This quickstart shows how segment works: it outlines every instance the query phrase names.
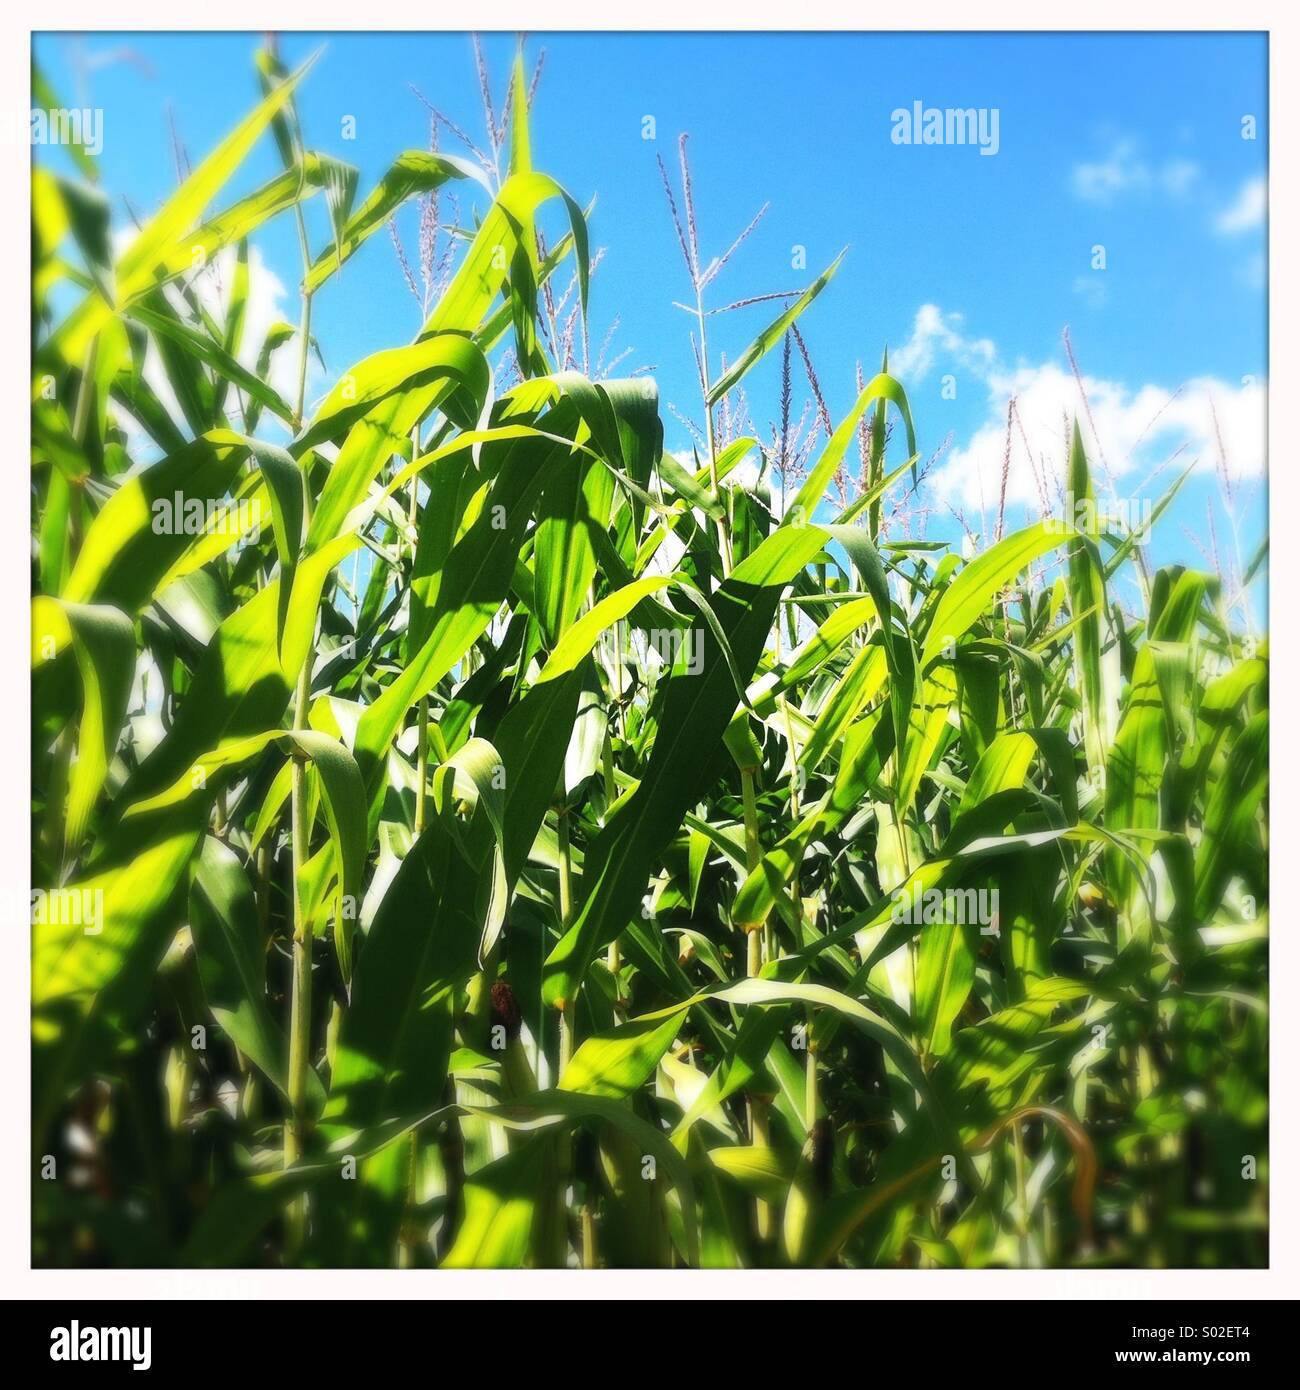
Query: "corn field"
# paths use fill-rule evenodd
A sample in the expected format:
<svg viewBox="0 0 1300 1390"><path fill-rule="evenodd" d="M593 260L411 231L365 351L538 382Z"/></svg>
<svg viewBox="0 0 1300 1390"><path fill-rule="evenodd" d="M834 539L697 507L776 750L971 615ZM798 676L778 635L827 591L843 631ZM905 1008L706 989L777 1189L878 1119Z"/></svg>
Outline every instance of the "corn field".
<svg viewBox="0 0 1300 1390"><path fill-rule="evenodd" d="M529 131L533 85L521 48L485 154L400 150L373 189L344 160L310 146L295 105L312 63L290 73L271 45L255 54L261 96L248 116L118 240L93 156L72 176L33 164L32 609L32 1263L60 1267L736 1268L1243 1267L1267 1265L1268 652L1212 572L1159 567L1086 504L964 548L890 526L925 490L921 427L879 341L846 417L799 429L789 399L807 351L799 326L834 303L837 259L795 293L767 296L768 327L738 345L706 297L717 263L700 244L686 142L663 164L666 218L683 253L656 291L687 300L682 343L700 379L695 449L670 452L654 373L609 376L588 349L587 308L600 287L586 209L546 173ZM359 362L325 363L315 297L404 206L424 209L417 269L402 259L424 326ZM244 341L250 247L275 222L291 228L302 251L297 320ZM1077 505L1106 486L1082 408L1056 480ZM771 439L745 427L750 369L770 353L784 370ZM284 170L245 197L226 190L258 142L273 141ZM272 364L290 361L296 391L277 391ZM1116 595L1130 578L1143 599L1135 614ZM1152 508L1156 529L1182 478Z"/></svg>

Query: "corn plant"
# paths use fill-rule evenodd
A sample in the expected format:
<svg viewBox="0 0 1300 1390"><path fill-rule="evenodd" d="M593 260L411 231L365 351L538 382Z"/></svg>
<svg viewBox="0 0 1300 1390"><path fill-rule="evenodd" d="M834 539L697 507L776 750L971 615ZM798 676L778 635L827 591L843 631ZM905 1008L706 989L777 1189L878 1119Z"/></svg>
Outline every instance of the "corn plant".
<svg viewBox="0 0 1300 1390"><path fill-rule="evenodd" d="M1266 1264L1267 642L1249 636L1216 575L1162 567L1086 513L1044 518L964 557L944 541L891 534L890 517L923 482L909 398L885 362L841 421L799 432L789 404L800 320L832 297L837 260L805 288L775 296L770 325L728 360L715 347L685 147L671 209L686 262L701 398L695 455L669 452L653 377L599 378L584 345L593 256L584 209L533 161L522 53L483 159L409 149L363 194L355 168L309 146L294 101L310 74L258 53L261 102L117 251L93 159L74 176L33 169L33 1251L37 1264L520 1267L1246 1265ZM419 331L310 387L317 295L411 199L423 207ZM276 218L293 222L302 253L298 320L244 343L250 243ZM752 367L774 349L784 361L781 424L766 443L742 425ZM284 171L242 198L226 187L258 141L274 140ZM1095 497L1085 436L1076 425L1061 476L1074 500ZM1141 612L1117 601L1121 575L1137 575ZM288 396L270 384L279 360L294 362ZM427 211L455 194L460 225Z"/></svg>

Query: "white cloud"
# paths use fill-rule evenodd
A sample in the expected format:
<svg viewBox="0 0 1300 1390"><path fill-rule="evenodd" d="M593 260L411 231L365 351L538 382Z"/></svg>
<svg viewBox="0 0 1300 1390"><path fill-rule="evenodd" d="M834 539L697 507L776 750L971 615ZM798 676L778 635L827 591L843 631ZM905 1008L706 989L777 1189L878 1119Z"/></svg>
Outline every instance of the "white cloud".
<svg viewBox="0 0 1300 1390"><path fill-rule="evenodd" d="M1087 302L1090 306L1098 307L1108 300L1108 290L1103 276L1094 271L1075 277L1072 283L1073 291Z"/></svg>
<svg viewBox="0 0 1300 1390"><path fill-rule="evenodd" d="M1085 201L1100 205L1109 205L1121 196L1150 193L1154 189L1174 199L1187 195L1200 177L1200 166L1190 159L1173 157L1153 166L1142 156L1138 142L1129 137L1116 141L1104 159L1077 164L1070 173L1074 194Z"/></svg>
<svg viewBox="0 0 1300 1390"><path fill-rule="evenodd" d="M1013 428L1006 501L1039 513L1043 492L1053 510L1058 504L1066 463L1067 430L1077 414L1101 493L1107 466L1119 491L1144 488L1153 470L1181 448L1174 466L1150 484L1157 496L1193 460L1201 472L1215 468L1219 455L1218 436L1232 477L1255 477L1264 473L1266 453L1266 403L1263 383L1232 383L1209 377L1194 379L1175 390L1149 383L1133 388L1116 381L1084 376L1089 412L1085 414L1078 387L1069 368L1052 361L989 377L989 415L972 437L951 453L933 481L940 495L958 507L991 510L997 505L1006 450L1007 400L1014 395L1020 426ZM1032 464L1025 449L1026 440L1035 457Z"/></svg>
<svg viewBox="0 0 1300 1390"><path fill-rule="evenodd" d="M890 355L890 372L901 380L909 382L919 381L927 374L940 354L946 359L982 375L992 367L995 357L995 347L990 339L971 339L962 334L963 316L955 311L946 315L935 304L924 304L916 312L911 339Z"/></svg>
<svg viewBox="0 0 1300 1390"><path fill-rule="evenodd" d="M1144 191L1150 187L1150 171L1138 155L1136 143L1131 140L1118 141L1104 160L1079 164L1074 167L1071 177L1074 193L1086 201L1103 204L1111 202L1120 194L1135 191Z"/></svg>
<svg viewBox="0 0 1300 1390"><path fill-rule="evenodd" d="M266 263L259 246L249 245L249 280L244 327L238 359L251 371L267 332L272 325L283 320L296 321L298 306L289 304L290 291ZM224 314L235 266L235 250L228 247L217 255L210 271L196 278L195 287L201 304L220 322ZM297 344L294 340L273 356L267 382L292 406L297 392ZM308 403L311 399L310 388L314 378L312 367L319 368L314 356L309 358Z"/></svg>
<svg viewBox="0 0 1300 1390"><path fill-rule="evenodd" d="M257 356L269 328L281 320L293 321L289 290L265 261L259 246L251 245L249 253L249 278L244 327L238 359L250 372L255 370ZM227 247L216 256L207 270L191 279L191 286L202 306L220 323L224 317L235 267L235 250ZM185 430L184 416L151 339L145 356L144 377L172 418ZM273 356L267 382L292 406L297 391L297 350L291 341ZM138 462L152 456L157 447L129 413L119 412L132 457ZM312 389L320 380L319 363L311 356L308 373L308 401L312 400ZM115 254L120 255L135 233L125 229L115 237ZM264 411L258 433L277 428L276 419ZM227 398L227 412L237 411L237 392Z"/></svg>
<svg viewBox="0 0 1300 1390"><path fill-rule="evenodd" d="M1233 202L1220 213L1215 222L1215 230L1222 235L1234 235L1261 227L1266 217L1268 204L1267 183L1265 177L1260 176L1245 181Z"/></svg>
<svg viewBox="0 0 1300 1390"><path fill-rule="evenodd" d="M1162 189L1172 197L1181 197L1188 193L1199 177L1201 167L1193 160L1175 158L1166 162L1159 170L1158 177Z"/></svg>
<svg viewBox="0 0 1300 1390"><path fill-rule="evenodd" d="M907 347L923 370L959 361L987 390L987 410L983 422L948 454L930 479L937 497L973 517L983 513L990 521L996 512L1007 455L1007 402L1015 396L1017 423L1013 425L1006 488L1007 506L1016 517L1022 509L1037 517L1045 499L1049 510L1058 511L1064 486L1069 427L1078 415L1101 495L1108 491L1107 468L1121 497L1127 487L1153 503L1181 470L1194 461L1200 471L1212 471L1219 462L1220 444L1232 478L1262 477L1266 464L1266 390L1263 382L1200 377L1172 387L1150 382L1136 386L1096 376L1082 377L1090 411L1086 414L1077 383L1067 363L1058 361L1004 365L989 339L973 340L955 330L956 317L928 304L917 315L918 330ZM1175 461L1155 479L1150 475L1173 455Z"/></svg>

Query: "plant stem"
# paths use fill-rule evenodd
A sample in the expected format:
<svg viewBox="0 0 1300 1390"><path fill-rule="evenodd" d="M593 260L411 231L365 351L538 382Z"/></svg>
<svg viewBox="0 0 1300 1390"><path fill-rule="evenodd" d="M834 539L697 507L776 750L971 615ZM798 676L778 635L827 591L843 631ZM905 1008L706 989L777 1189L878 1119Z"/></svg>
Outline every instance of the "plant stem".
<svg viewBox="0 0 1300 1390"><path fill-rule="evenodd" d="M311 990L311 936L302 895L301 875L306 865L309 851L308 805L305 760L295 752L292 763L291 808L291 832L294 920L293 930L290 1041L288 1088L291 1116L285 1135L285 1167L289 1166L302 1156L305 1140L307 1079L309 1066ZM295 700L294 729L306 729L310 696L311 654L309 650L299 675Z"/></svg>
<svg viewBox="0 0 1300 1390"><path fill-rule="evenodd" d="M302 895L301 878L309 853L308 805L305 760L294 753L291 765L291 825L293 926L288 1085L290 1116L284 1132L284 1166L290 1167L304 1155L307 1127L307 1082L310 1065L311 1025L311 936ZM306 729L308 724L315 637L314 622L311 640L298 673L294 701L293 726L296 731ZM311 294L302 296L295 426L300 429L305 405L306 371L311 318ZM300 1247L306 1225L306 1196L291 1203L288 1220L288 1248L293 1253ZM304 523L310 521L311 488L304 478ZM305 261L308 265L305 233L299 213L299 228Z"/></svg>
<svg viewBox="0 0 1300 1390"><path fill-rule="evenodd" d="M423 832L426 822L428 763L428 712L427 697L422 697L418 704L416 773L417 777L414 830L417 837Z"/></svg>
<svg viewBox="0 0 1300 1390"><path fill-rule="evenodd" d="M611 731L607 727L602 748L602 763L605 797L605 819L608 819L609 811L617 797L617 785L614 768ZM607 967L615 982L615 1014L622 1019L625 1012L622 1001L618 996L617 977L621 967L621 956L619 939L617 935L609 944L607 951Z"/></svg>
<svg viewBox="0 0 1300 1390"><path fill-rule="evenodd" d="M417 778L414 833L418 837L425 828L428 766L428 708L427 697L421 697L418 703L416 765ZM418 543L413 534L418 531L419 515L418 478L412 477L408 505L408 522L413 535L411 542L411 580L412 590L409 596L410 604L414 603L413 587ZM420 457L420 426L417 422L411 433L413 458Z"/></svg>
<svg viewBox="0 0 1300 1390"><path fill-rule="evenodd" d="M566 931L572 919L572 871L568 807L561 805L557 810L559 862L559 912L561 932ZM560 1016L558 1072L557 1081L563 1077L573 1056L576 1000L571 998L564 1001ZM584 1203L580 1213L581 1235L580 1261L583 1268L593 1268L594 1254L594 1231L591 1227L592 1217L589 1203ZM564 1175L571 1169L572 1141L567 1133L561 1136L557 1149L559 1172ZM566 1230L564 1183L563 1179L559 1189L560 1205L558 1226L560 1230Z"/></svg>
<svg viewBox="0 0 1300 1390"><path fill-rule="evenodd" d="M761 861L761 844L759 839L755 781L757 769L752 766L741 769L747 868L752 871ZM747 1101L748 1117L751 1143L756 1147L769 1148L768 1118L762 1100L751 1095ZM763 962L762 941L763 937L762 924L756 924L753 930L747 931L747 976L754 977L761 972ZM771 1206L760 1198L755 1198L756 1223L759 1239L765 1241L772 1237L773 1215Z"/></svg>
<svg viewBox="0 0 1300 1390"><path fill-rule="evenodd" d="M756 800L756 768L746 767L741 770L743 811L744 819L747 869L751 872L760 864L762 855L758 829L758 816ZM753 930L748 932L747 955L747 973L752 976L758 974L763 962L762 942L763 938L762 924L756 924Z"/></svg>
<svg viewBox="0 0 1300 1390"><path fill-rule="evenodd" d="M582 1268L587 1269L595 1269L598 1263L596 1243L594 1214L590 1201L584 1203L580 1216L582 1240Z"/></svg>
<svg viewBox="0 0 1300 1390"><path fill-rule="evenodd" d="M810 1136L818 1118L818 1090L816 1061L813 1043L813 1013L810 1007L807 1013L805 1028L806 1057L805 1062L805 1125Z"/></svg>
<svg viewBox="0 0 1300 1390"><path fill-rule="evenodd" d="M798 761L799 754L788 700L782 700L781 705L784 716L791 767L791 774L789 794L792 822L798 824L801 818L801 802L799 792L800 767ZM802 865L802 854L793 869L790 886L791 905L794 911L796 927L795 949L801 948L803 943L804 919L800 873ZM770 919L765 928L765 941L769 959L774 954L774 944ZM779 647L779 617L777 627Z"/></svg>
<svg viewBox="0 0 1300 1390"><path fill-rule="evenodd" d="M1020 1123L1014 1122L1011 1127L1016 1193L1016 1219L1020 1268L1028 1268L1030 1263L1029 1221L1026 1175L1026 1164Z"/></svg>
<svg viewBox="0 0 1300 1390"><path fill-rule="evenodd" d="M706 322L702 299L702 288L697 275L695 279L696 305L700 334L701 375L705 410L706 440L710 471L710 484L713 495L720 501L713 408L709 401L710 390ZM724 510L724 515L718 519L718 529L720 553L724 578L729 575L733 567L733 553L727 515Z"/></svg>
<svg viewBox="0 0 1300 1390"><path fill-rule="evenodd" d="M419 1153L416 1131L412 1131L409 1137L407 1159L406 1195L398 1237L397 1268L413 1268L416 1239L414 1230L413 1211L416 1203Z"/></svg>
<svg viewBox="0 0 1300 1390"><path fill-rule="evenodd" d="M570 841L568 821L569 811L563 806L558 809L557 819L559 856L559 911L561 931L566 931L572 919L572 874ZM574 1036L575 999L566 999L561 1012L559 1050L559 1075L562 1076L572 1056Z"/></svg>

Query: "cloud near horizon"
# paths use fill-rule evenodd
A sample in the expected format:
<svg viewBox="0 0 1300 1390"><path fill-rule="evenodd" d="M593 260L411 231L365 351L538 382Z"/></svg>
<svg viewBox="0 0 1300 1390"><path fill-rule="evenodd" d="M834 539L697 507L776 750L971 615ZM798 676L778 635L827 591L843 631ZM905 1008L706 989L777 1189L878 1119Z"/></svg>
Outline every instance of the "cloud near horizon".
<svg viewBox="0 0 1300 1390"><path fill-rule="evenodd" d="M1262 175L1247 180L1241 187L1233 201L1220 213L1215 222L1215 231L1222 235L1237 235L1263 226L1267 213L1268 202L1267 179Z"/></svg>
<svg viewBox="0 0 1300 1390"><path fill-rule="evenodd" d="M1094 204L1109 205L1122 195L1160 192L1171 197L1181 197L1188 193L1201 177L1201 167L1193 160L1175 156L1153 165L1141 153L1139 143L1130 138L1116 140L1104 158L1075 164L1071 172L1071 187L1077 197Z"/></svg>
<svg viewBox="0 0 1300 1390"><path fill-rule="evenodd" d="M1120 496L1129 490L1153 502L1190 463L1200 472L1214 471L1223 462L1233 482L1262 478L1266 469L1266 381L1248 378L1236 383L1205 375L1179 384L1130 384L1083 373L1087 410L1063 350L1057 359L1034 363L1003 364L991 339L967 337L961 316L929 303L918 309L911 339L890 359L910 391L933 370L955 371L963 381L973 375L988 395L985 420L946 455L929 480L938 497L951 506L991 519L996 513L1007 446L1008 401L1014 396L1018 419L1012 428L1007 483L1007 507L1039 516L1045 499L1051 511L1060 508L1070 422L1078 414L1100 494L1106 492L1108 471Z"/></svg>

